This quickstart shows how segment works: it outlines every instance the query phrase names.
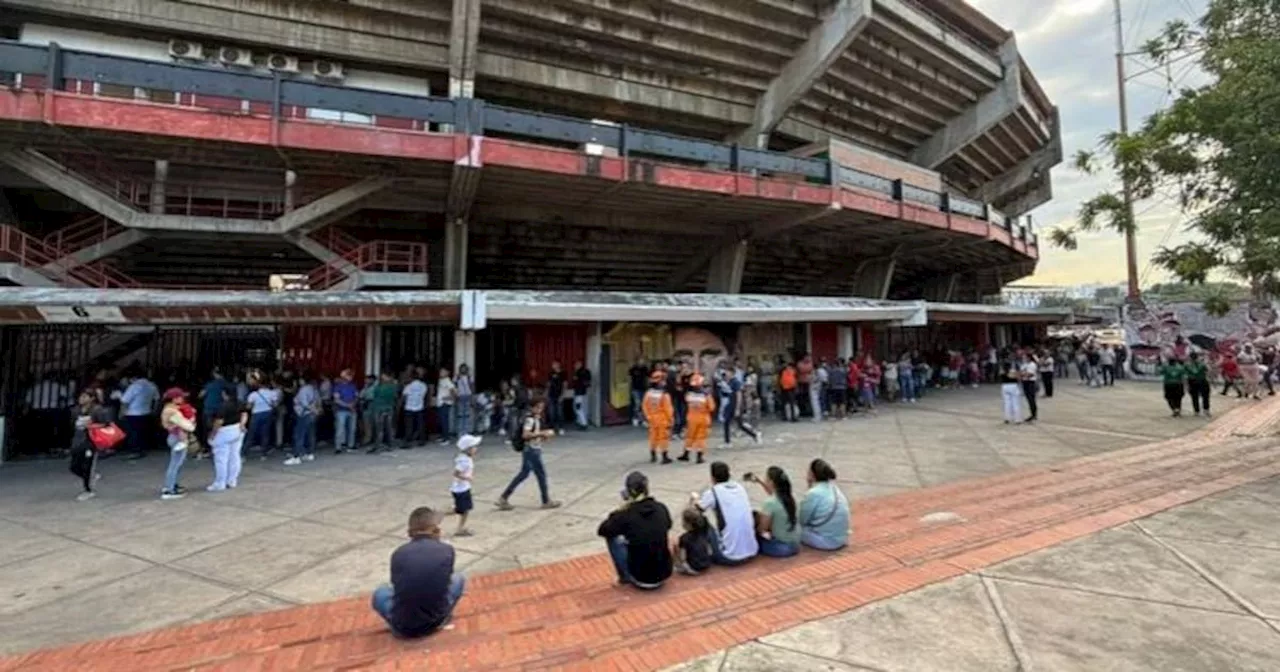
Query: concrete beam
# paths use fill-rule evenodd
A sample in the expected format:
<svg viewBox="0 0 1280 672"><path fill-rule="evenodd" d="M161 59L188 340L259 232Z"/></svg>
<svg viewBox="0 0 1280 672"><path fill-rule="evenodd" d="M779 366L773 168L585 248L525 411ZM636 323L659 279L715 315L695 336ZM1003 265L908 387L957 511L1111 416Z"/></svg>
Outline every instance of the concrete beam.
<svg viewBox="0 0 1280 672"><path fill-rule="evenodd" d="M879 299L887 299L890 289L897 262L895 258L891 256L883 258L867 260L861 264L855 274L852 293L856 297Z"/></svg>
<svg viewBox="0 0 1280 672"><path fill-rule="evenodd" d="M738 143L767 148L769 134L787 113L829 69L870 22L873 10L871 0L838 0L828 15L811 32L807 39L774 79L756 104L752 124L739 135Z"/></svg>
<svg viewBox="0 0 1280 672"><path fill-rule="evenodd" d="M887 14L891 15L911 30L903 31L894 26L890 29L936 60L978 81L984 76L999 77L1001 73L1001 65L999 61L965 40L953 37L954 30L901 0L876 0L877 8ZM966 63L975 67L976 71L966 67ZM916 37L913 33L924 36L924 40Z"/></svg>
<svg viewBox="0 0 1280 672"><path fill-rule="evenodd" d="M1049 176L1045 173L1040 184L1021 196L1006 204L1000 210L1010 219L1019 217L1050 201L1053 197L1052 182Z"/></svg>
<svg viewBox="0 0 1280 672"><path fill-rule="evenodd" d="M924 283L922 290L923 299L928 301L944 303L953 301L960 278L960 274L949 274L931 278Z"/></svg>
<svg viewBox="0 0 1280 672"><path fill-rule="evenodd" d="M749 246L748 241L742 240L718 250L712 257L708 268L706 289L707 293L728 294L740 294Z"/></svg>
<svg viewBox="0 0 1280 672"><path fill-rule="evenodd" d="M1064 158L1058 111L1056 107L1054 109L1049 143L1035 152L1012 168L982 185L976 192L975 197L985 202L992 203L999 201L1002 197L1035 180L1038 174L1047 177L1051 169L1062 162Z"/></svg>
<svg viewBox="0 0 1280 672"><path fill-rule="evenodd" d="M0 278L20 286L31 287L43 287L54 288L68 286L82 286L69 279L66 284L58 282L38 271L12 262L0 263Z"/></svg>
<svg viewBox="0 0 1280 672"><path fill-rule="evenodd" d="M1021 84L1021 66L1015 39L1011 37L1000 49L1000 60L1004 68L1003 76L996 88L982 96L977 103L949 122L913 151L910 157L911 162L931 169L936 168L962 149L975 141L1017 110L1023 103Z"/></svg>
<svg viewBox="0 0 1280 672"><path fill-rule="evenodd" d="M478 48L481 19L481 0L453 0L450 29L449 64L449 98L474 98L476 66L476 57Z"/></svg>
<svg viewBox="0 0 1280 672"><path fill-rule="evenodd" d="M385 177L370 177L337 190L283 215L269 224L269 229L260 233L276 233L281 234L296 231L304 236L360 209L360 201L393 185L396 180Z"/></svg>
<svg viewBox="0 0 1280 672"><path fill-rule="evenodd" d="M137 209L116 199L67 169L55 161L34 150L26 149L0 153L0 161L106 217L125 226L133 226L135 221L142 213Z"/></svg>
<svg viewBox="0 0 1280 672"><path fill-rule="evenodd" d="M80 249L61 258L55 262L44 266L43 270L54 273L62 272L83 265L89 264L117 253L151 236L141 229L126 229L103 240Z"/></svg>

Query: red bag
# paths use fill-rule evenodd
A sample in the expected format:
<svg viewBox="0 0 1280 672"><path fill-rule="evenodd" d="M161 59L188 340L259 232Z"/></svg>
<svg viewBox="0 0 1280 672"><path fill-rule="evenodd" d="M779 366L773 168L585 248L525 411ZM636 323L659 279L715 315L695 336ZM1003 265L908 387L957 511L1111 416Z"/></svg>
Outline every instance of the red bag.
<svg viewBox="0 0 1280 672"><path fill-rule="evenodd" d="M98 451L106 451L111 449L125 439L125 434L120 427L113 423L106 424L95 424L89 425L87 432L90 441Z"/></svg>

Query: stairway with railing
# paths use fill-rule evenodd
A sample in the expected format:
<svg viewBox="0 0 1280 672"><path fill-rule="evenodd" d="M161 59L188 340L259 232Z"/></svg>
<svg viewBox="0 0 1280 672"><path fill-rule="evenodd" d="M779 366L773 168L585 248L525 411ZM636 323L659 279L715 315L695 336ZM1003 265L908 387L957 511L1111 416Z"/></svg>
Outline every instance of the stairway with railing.
<svg viewBox="0 0 1280 672"><path fill-rule="evenodd" d="M42 241L47 247L56 252L60 259L88 247L105 241L113 236L125 231L125 227L99 214L95 213L59 229L45 237Z"/></svg>
<svg viewBox="0 0 1280 672"><path fill-rule="evenodd" d="M58 263L62 256L59 249L9 224L0 224L0 262L14 263L31 270L55 282L68 285L101 288L135 288L143 286L134 279L103 261L69 267Z"/></svg>
<svg viewBox="0 0 1280 672"><path fill-rule="evenodd" d="M378 240L365 243L359 243L340 256L322 265L307 275L307 286L313 290L330 289L359 272L385 273L425 274L427 270L427 245L423 243Z"/></svg>

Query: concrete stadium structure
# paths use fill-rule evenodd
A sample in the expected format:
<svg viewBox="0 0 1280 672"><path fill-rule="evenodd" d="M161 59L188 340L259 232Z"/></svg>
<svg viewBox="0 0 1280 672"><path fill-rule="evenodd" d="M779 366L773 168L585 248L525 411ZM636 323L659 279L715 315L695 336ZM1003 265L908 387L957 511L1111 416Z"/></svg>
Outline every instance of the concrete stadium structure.
<svg viewBox="0 0 1280 672"><path fill-rule="evenodd" d="M681 293L830 297L829 306L790 311L788 302L767 302L772 322L821 314L842 354L871 341L848 336L853 323L919 324L916 301L938 302L933 315L975 324L1043 320L1044 316L962 309L1033 271L1040 249L1024 215L1052 197L1049 170L1063 158L1058 114L1018 53L1015 37L959 0L184 0L0 0L0 284L84 291L84 305L102 305L118 289L155 307L168 302L157 290L266 290L271 279L306 291L342 294L373 288L442 292L424 303L454 306L428 321L456 328L462 290L563 292L531 299L527 319L550 319L608 304L612 321L642 320L654 311L626 308ZM302 321L404 322L405 314L362 310L348 296ZM13 293L7 325L73 320L72 305L25 304ZM474 361L474 328L432 341L432 362ZM658 310L667 321L717 321L712 304L744 316L755 312L729 300ZM98 334L80 364L101 364L142 339ZM248 297L242 309L202 314L209 323L262 322ZM390 342L370 333L356 361L387 365L374 351ZM599 320L564 347L574 351L602 333ZM158 310L142 323L196 322ZM130 322L119 309L81 322ZM282 309L270 318L287 325L295 316ZM810 331L795 349L818 348ZM1003 340L981 329L969 341ZM892 311L875 301L908 301Z"/></svg>

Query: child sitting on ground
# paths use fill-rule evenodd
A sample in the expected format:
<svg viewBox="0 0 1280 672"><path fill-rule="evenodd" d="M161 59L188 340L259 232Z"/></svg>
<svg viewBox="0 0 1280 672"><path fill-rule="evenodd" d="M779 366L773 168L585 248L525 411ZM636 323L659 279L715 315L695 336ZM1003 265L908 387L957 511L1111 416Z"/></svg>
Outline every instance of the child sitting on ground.
<svg viewBox="0 0 1280 672"><path fill-rule="evenodd" d="M685 509L682 515L682 524L684 531L672 553L676 559L676 571L682 575L695 576L711 567L712 552L709 522L701 512L691 507Z"/></svg>
<svg viewBox="0 0 1280 672"><path fill-rule="evenodd" d="M473 458L479 445L482 441L481 437L469 434L465 434L457 440L458 454L455 459L454 466L453 481L450 488L454 503L454 513L460 516L458 527L454 535L456 537L465 537L472 536L472 532L466 528L469 512L473 509L472 492L472 487L474 472L474 463Z"/></svg>

